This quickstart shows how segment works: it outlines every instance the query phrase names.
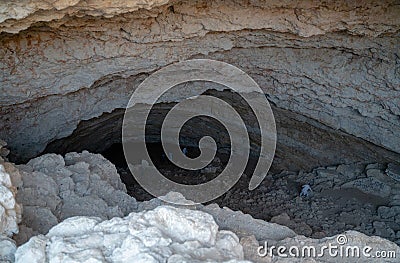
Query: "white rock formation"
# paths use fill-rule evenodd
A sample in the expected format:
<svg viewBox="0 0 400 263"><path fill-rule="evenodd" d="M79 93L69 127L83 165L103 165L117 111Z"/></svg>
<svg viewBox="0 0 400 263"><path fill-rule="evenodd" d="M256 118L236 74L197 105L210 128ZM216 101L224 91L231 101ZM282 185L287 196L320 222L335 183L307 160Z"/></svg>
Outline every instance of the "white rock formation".
<svg viewBox="0 0 400 263"><path fill-rule="evenodd" d="M4 165L0 163L0 233L11 237L14 233L18 233L18 226L17 224L20 220L20 208L15 199L16 191L15 187L12 186L11 180L10 176L5 169Z"/></svg>
<svg viewBox="0 0 400 263"><path fill-rule="evenodd" d="M14 253L16 249L15 241L9 238L14 234L19 232L18 224L21 220L21 206L16 201L16 187L13 185L17 185L20 178L18 171L11 163L4 161L9 151L3 147L7 145L4 141L0 140L0 262L13 262L14 258Z"/></svg>
<svg viewBox="0 0 400 263"><path fill-rule="evenodd" d="M16 33L27 28L32 24L37 22L57 20L62 18L65 16L81 16L85 14L92 16L96 16L111 17L120 14L135 11L141 8L146 9L150 9L154 7L168 3L170 0L144 0L122 1L92 1L70 0L51 0L49 1L14 1L7 3L2 3L2 7L0 10L0 32ZM20 22L15 23L16 20Z"/></svg>
<svg viewBox="0 0 400 263"><path fill-rule="evenodd" d="M48 234L34 237L28 242L19 248L16 253L16 263L35 262L170 262L244 262L243 250L238 238L234 233L227 231L219 231L218 226L210 215L203 212L164 206L160 206L153 210L130 214L124 218L114 218L108 221L103 221L97 217L75 217L67 219L51 229Z"/></svg>
<svg viewBox="0 0 400 263"><path fill-rule="evenodd" d="M16 246L15 241L3 235L0 235L0 261L1 263L5 263L14 262L15 258Z"/></svg>
<svg viewBox="0 0 400 263"><path fill-rule="evenodd" d="M155 209L157 206L167 205L166 201L173 203L185 203L185 206L177 206L201 211L210 214L221 229L231 231L237 234L240 238L243 237L253 235L259 240L273 240L275 241L296 236L295 232L287 227L253 218L251 215L238 211L234 211L226 207L221 208L216 204L212 204L205 206L200 204L196 205L192 202L186 199L181 193L171 192L159 199L155 198L149 201L142 202L138 204L138 209L139 211Z"/></svg>
<svg viewBox="0 0 400 263"><path fill-rule="evenodd" d="M132 213L124 218L114 218L105 222L97 217L76 217L68 218L51 229L48 234L36 236L17 249L15 256L17 262L165 262L243 262L247 260L254 262L302 262L306 259L312 262L379 262L383 259L371 258L378 253L384 251L391 254L385 258L385 262L397 262L397 257L400 252L400 247L394 243L379 237L371 237L355 231L348 231L342 234L320 239L313 239L298 235L282 239L276 236L268 239L257 238L252 234L248 236L243 236L240 240L234 232L222 230L220 225L215 222L212 215L201 211L162 205L153 209ZM258 225L260 231L279 231L280 225L266 223ZM275 252L273 257L269 254L263 255L265 247L270 248L275 245ZM286 247L286 251L281 252L289 256L278 255L276 249L280 246ZM359 255L349 256L340 253L356 253L354 247L359 248ZM291 247L299 248L290 253L299 253L297 257L288 254ZM331 253L339 253L332 256L327 248L333 246ZM362 250L367 246L372 248L369 250ZM315 252L308 248L315 247ZM321 250L325 246L323 255ZM245 225L239 220L239 224ZM305 257L300 253L305 253Z"/></svg>
<svg viewBox="0 0 400 263"><path fill-rule="evenodd" d="M60 155L52 154L47 154L31 160L25 165L18 166L21 172L23 184L17 195L17 200L24 205L23 219L21 227L21 233L15 237L18 243L23 243L34 234L45 234L52 227L66 218L74 216L96 216L106 220L117 216L122 217L135 210L137 205L135 199L126 194L126 189L119 176L114 165L100 155L84 152L82 153L68 153L64 158Z"/></svg>

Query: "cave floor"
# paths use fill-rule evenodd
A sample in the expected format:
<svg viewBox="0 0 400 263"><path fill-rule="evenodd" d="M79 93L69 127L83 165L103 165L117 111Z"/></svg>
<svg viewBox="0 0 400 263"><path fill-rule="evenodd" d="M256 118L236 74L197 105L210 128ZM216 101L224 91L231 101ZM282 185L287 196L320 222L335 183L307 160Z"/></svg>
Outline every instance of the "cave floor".
<svg viewBox="0 0 400 263"><path fill-rule="evenodd" d="M371 236L372 235L380 236L400 244L400 219L393 211L400 207L400 196L376 193L372 194L357 186L364 184L352 184L352 182L376 182L367 178L368 169L378 171L383 166L377 164L368 166L356 164L352 165L343 165L335 167L319 168L309 173L283 172L279 174L269 174L259 187L252 191L247 190L249 178L243 177L225 194L209 203L216 203L222 207L227 207L233 210L238 210L251 215L255 218L287 226L292 229L298 234L314 238L321 238L338 234L348 230L355 230ZM128 193L139 201L146 201L154 198L138 185L128 169L119 167L118 171L127 187ZM158 170L171 179L185 183L186 174L179 170L175 170L169 166L161 166ZM301 187L305 184L310 184L313 190L312 195L308 197L300 197ZM216 176L214 174L205 174L197 173L200 182ZM340 176L339 170L344 173L353 174L349 176Z"/></svg>

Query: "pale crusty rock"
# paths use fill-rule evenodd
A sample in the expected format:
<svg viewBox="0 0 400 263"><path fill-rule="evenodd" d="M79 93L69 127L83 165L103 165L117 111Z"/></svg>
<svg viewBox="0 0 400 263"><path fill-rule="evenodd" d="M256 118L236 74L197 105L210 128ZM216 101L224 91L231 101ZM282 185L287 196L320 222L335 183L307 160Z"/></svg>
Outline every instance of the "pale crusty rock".
<svg viewBox="0 0 400 263"><path fill-rule="evenodd" d="M15 255L17 262L124 262L245 262L242 247L237 236L231 232L218 230L218 226L210 215L203 212L165 206L160 206L153 210L130 214L124 218L114 218L108 221L103 221L97 217L73 217L65 220L52 228L46 236L41 235L31 238L27 243L19 247Z"/></svg>
<svg viewBox="0 0 400 263"><path fill-rule="evenodd" d="M4 166L0 164L0 234L4 235L11 236L15 233L18 233L17 216L17 211L20 210L16 202L15 197L16 192L14 187L12 186L9 174L5 171Z"/></svg>
<svg viewBox="0 0 400 263"><path fill-rule="evenodd" d="M0 235L3 235L11 237L14 234L19 233L18 224L21 220L21 206L17 203L16 198L17 189L15 188L19 186L20 175L18 171L13 164L7 162L2 158L6 155L0 156ZM4 142L0 141L0 153L6 151L2 151L2 147L6 145Z"/></svg>
<svg viewBox="0 0 400 263"><path fill-rule="evenodd" d="M17 188L20 184L20 175L18 170L12 163L6 162L5 159L9 151L4 147L7 145L4 141L0 140L0 262L5 263L14 262L14 254L16 250L16 246L15 241L10 238L15 234L19 232L18 224L21 220L21 205L16 202L16 196Z"/></svg>
<svg viewBox="0 0 400 263"><path fill-rule="evenodd" d="M19 165L23 183L17 195L17 200L24 205L20 235L15 236L15 240L20 244L24 242L34 234L45 234L55 225L65 219L74 216L97 216L103 219L109 219L117 216L122 217L135 210L137 206L135 199L126 194L126 189L119 176L114 165L100 155L85 152L81 153L68 153L64 158L60 155L52 154L47 154L31 160L25 165Z"/></svg>
<svg viewBox="0 0 400 263"><path fill-rule="evenodd" d="M395 1L338 1L329 5L315 1L288 2L280 1L175 1L170 3L155 1L145 1L144 8L152 9L134 11L141 2L83 1L29 1L24 5L33 7L19 11L21 1L2 4L4 13L10 14L2 23L4 29L14 32L35 22L43 21L13 35L3 34L0 41L0 67L3 73L0 79L0 136L9 140L11 152L21 158L31 158L42 152L50 142L70 135L81 122L124 107L133 91L145 76L166 65L190 58L209 58L221 60L238 66L254 77L270 100L280 108L291 111L399 153L400 149L399 130L399 79L397 69L398 54L399 6ZM170 95L178 99L181 93ZM104 13L113 16L105 19Z"/></svg>
<svg viewBox="0 0 400 263"><path fill-rule="evenodd" d="M251 215L242 213L241 211L233 211L230 209L225 207L221 209L217 204L213 204L202 207L201 210L208 213L212 215L220 227L234 232L240 236L238 237L253 235L259 240L281 240L289 237L293 237L296 235L294 231L289 228L285 226L280 225L253 218Z"/></svg>
<svg viewBox="0 0 400 263"><path fill-rule="evenodd" d="M276 247L283 246L287 247L296 246L300 248L307 246L314 246L317 250L330 244L336 246L339 235L321 239L313 239L297 235L290 235L283 237L286 227L264 222L264 224L242 214L219 208L214 205L204 207L200 205L188 205L190 209L176 208L163 205L164 202L158 199L153 200L142 204L139 209L145 210L131 214L124 218L114 218L108 221L103 221L97 217L75 217L67 219L50 230L46 236L41 235L31 238L29 242L19 248L16 254L17 262L22 262L34 260L38 262L46 262L51 259L57 262L81 262L87 260L95 260L95 262L124 262L124 260L143 260L143 262L158 262L168 257L168 262L203 262L210 258L212 262L219 262L226 261L228 257L233 263L243 259L255 262L343 262L343 257L329 257L326 249L323 257L305 259L301 257L297 258L271 257L261 257L257 255L259 246L267 243ZM369 237L355 231L345 232L346 238L345 246L357 246L361 249L368 245L373 248L371 254L376 251L393 251L398 254L400 248L393 243L380 237ZM169 200L182 200L184 197L178 193L170 193L164 199ZM361 258L352 257L344 262L364 262L371 259L362 255ZM386 262L397 262L392 258L388 258ZM217 229L225 229L231 227L232 232ZM188 253L194 249L201 253ZM210 225L204 224L210 220L214 223ZM242 236L240 244L236 235ZM166 236L172 243L164 242ZM223 235L223 241L217 239ZM211 211L210 215L203 211ZM264 235L259 233L273 233ZM165 243L168 248L162 247ZM203 244L208 244L205 249ZM252 232L247 230L253 228Z"/></svg>
<svg viewBox="0 0 400 263"><path fill-rule="evenodd" d="M93 1L71 0L61 0L39 1L35 0L27 1L19 1L3 2L0 5L0 32L16 33L28 27L37 22L46 22L61 19L66 16L75 16L79 17L84 15L110 17L120 14L135 11L141 8L148 9L168 3L170 0L145 0L123 1L118 0L110 1Z"/></svg>
<svg viewBox="0 0 400 263"><path fill-rule="evenodd" d="M168 204L167 201L173 204L187 204L185 205L173 205L177 207L202 211L210 214L221 229L231 231L237 234L240 238L254 235L259 240L265 240L267 239L276 241L295 236L295 232L288 227L253 218L251 215L238 211L234 211L226 207L221 208L216 204L205 205L199 204L195 204L191 201L186 199L181 193L173 192L169 192L168 194L159 198L155 198L149 201L141 202L138 205L138 211L144 211L154 209L159 206Z"/></svg>
<svg viewBox="0 0 400 263"><path fill-rule="evenodd" d="M0 262L3 263L9 263L14 262L14 255L16 251L16 246L15 241L5 236L0 234Z"/></svg>
<svg viewBox="0 0 400 263"><path fill-rule="evenodd" d="M294 3L271 0L265 3L258 1L254 2L254 6L238 5L237 7L246 10L243 14L234 9L232 5L227 5L225 9L221 11L216 4L212 5L214 10L209 14L209 21L203 25L203 30L214 28L220 30L237 30L245 27L264 28L285 32L289 31L305 36L325 33L330 31L347 30L355 34L375 35L396 30L399 20L397 16L399 9L394 1L381 1L377 3L367 0L351 3L341 0L322 7L318 2L306 1ZM57 20L61 20L65 17L100 16L107 18L141 9L149 9L170 3L175 5L176 1L162 0L146 0L122 1L118 0L108 1L56 0L46 1L38 0L18 1L0 3L0 32L16 33L38 22L47 22ZM200 6L204 8L205 3L197 0L194 7ZM223 14L229 14L233 19L220 19ZM266 15L262 16L264 9L268 9ZM365 21L362 15L369 16ZM194 29L184 28L189 32ZM188 8L188 12L193 11ZM364 23L368 21L368 26Z"/></svg>

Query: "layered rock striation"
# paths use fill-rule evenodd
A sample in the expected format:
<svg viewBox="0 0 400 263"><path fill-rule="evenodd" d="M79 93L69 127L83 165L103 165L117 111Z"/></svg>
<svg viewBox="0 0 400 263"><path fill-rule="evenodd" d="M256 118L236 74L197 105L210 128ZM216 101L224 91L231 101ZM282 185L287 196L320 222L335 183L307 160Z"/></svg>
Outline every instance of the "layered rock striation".
<svg viewBox="0 0 400 263"><path fill-rule="evenodd" d="M353 3L338 1L329 4L309 1L299 3L275 1L256 1L246 2L225 0L217 2L201 1L133 1L128 4L117 1L38 1L2 3L0 21L0 52L2 72L0 90L0 137L9 141L15 159L26 160L40 154L50 142L70 136L82 121L93 119L118 109L123 109L134 89L147 75L168 64L191 58L210 58L232 63L247 72L258 82L270 101L280 109L299 114L306 120L302 125L307 127L312 120L396 153L400 153L399 94L399 47L400 9L397 1L360 1ZM303 129L293 128L294 139L306 136ZM304 151L314 146L305 144L296 146ZM169 95L172 100L179 100L179 93ZM367 157L371 163L377 159Z"/></svg>

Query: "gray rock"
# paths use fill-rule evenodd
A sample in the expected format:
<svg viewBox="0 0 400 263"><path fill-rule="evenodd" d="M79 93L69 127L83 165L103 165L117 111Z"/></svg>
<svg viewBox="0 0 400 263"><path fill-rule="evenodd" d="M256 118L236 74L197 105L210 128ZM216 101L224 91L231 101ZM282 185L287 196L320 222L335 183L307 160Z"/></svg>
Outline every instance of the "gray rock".
<svg viewBox="0 0 400 263"><path fill-rule="evenodd" d="M359 190L365 193L382 197L384 198L389 196L391 192L391 187L388 185L378 180L373 177L369 177L367 178L363 178L357 179L353 181L342 184L341 187L343 189L350 188L354 188Z"/></svg>
<svg viewBox="0 0 400 263"><path fill-rule="evenodd" d="M282 214L272 217L270 221L271 223L275 223L281 225L286 226L291 229L295 231L296 233L300 233L304 235L309 236L312 234L312 230L310 226L309 226L304 222L296 222L290 219L290 218L286 213L282 213Z"/></svg>
<svg viewBox="0 0 400 263"><path fill-rule="evenodd" d="M342 164L337 167L336 171L340 173L342 178L345 180L352 180L354 179L361 174L364 170L364 165L358 164L352 164L348 165L346 164Z"/></svg>
<svg viewBox="0 0 400 263"><path fill-rule="evenodd" d="M382 206L378 208L378 214L381 218L386 219L392 218L393 220L397 217L400 217L400 206L394 206L390 207Z"/></svg>
<svg viewBox="0 0 400 263"><path fill-rule="evenodd" d="M387 238L391 238L395 237L396 234L395 233L392 229L385 224L385 222L375 221L374 223L373 221L374 233L374 234L379 236Z"/></svg>
<svg viewBox="0 0 400 263"><path fill-rule="evenodd" d="M239 211L233 211L227 208L221 208L215 204L211 204L200 209L212 215L220 228L232 231L240 237L254 235L257 240L271 240L276 241L284 239L288 237L293 237L296 235L294 231L287 227L283 226L273 223L269 223L262 220L254 219L251 215L245 214Z"/></svg>
<svg viewBox="0 0 400 263"><path fill-rule="evenodd" d="M17 248L16 247L15 241L11 239L6 236L2 235L0 235L0 262L3 263L10 263L14 262L14 255L16 251Z"/></svg>
<svg viewBox="0 0 400 263"><path fill-rule="evenodd" d="M400 182L400 165L392 164L394 163L389 163L387 168L386 170L386 174L394 180L398 182Z"/></svg>

